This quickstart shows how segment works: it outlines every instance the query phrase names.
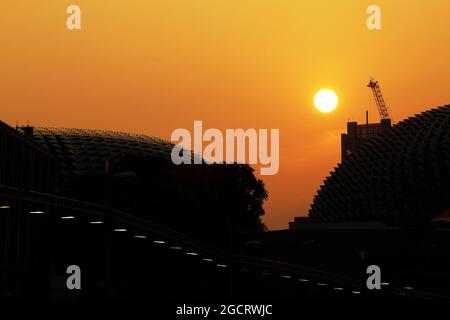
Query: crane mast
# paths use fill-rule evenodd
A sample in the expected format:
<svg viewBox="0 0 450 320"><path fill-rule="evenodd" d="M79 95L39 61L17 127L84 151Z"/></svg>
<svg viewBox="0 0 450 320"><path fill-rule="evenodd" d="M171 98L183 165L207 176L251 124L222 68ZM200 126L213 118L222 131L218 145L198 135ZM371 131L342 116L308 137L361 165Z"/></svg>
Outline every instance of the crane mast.
<svg viewBox="0 0 450 320"><path fill-rule="evenodd" d="M366 86L371 88L380 116L381 119L390 119L390 115L387 107L382 95L380 87L378 83L378 81L374 81L374 79L371 79L368 85Z"/></svg>

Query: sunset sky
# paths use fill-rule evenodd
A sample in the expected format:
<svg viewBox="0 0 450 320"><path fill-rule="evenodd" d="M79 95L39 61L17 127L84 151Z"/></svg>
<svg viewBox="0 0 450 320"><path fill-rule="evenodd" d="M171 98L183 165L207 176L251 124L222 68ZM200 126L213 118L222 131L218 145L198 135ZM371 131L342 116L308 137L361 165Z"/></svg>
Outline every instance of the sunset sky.
<svg viewBox="0 0 450 320"><path fill-rule="evenodd" d="M192 129L194 120L202 120L204 128L280 128L280 171L276 176L262 176L270 193L264 220L270 229L283 229L294 216L306 215L313 196L324 178L340 160L340 133L344 131L348 120L362 121L368 108L371 122L379 120L370 90L366 86L371 76L379 80L384 97L395 122L435 106L450 103L450 0L379 0L373 1L351 0L278 0L39 0L1 0L0 5L0 119L11 125L29 123L36 126L73 127L135 132L170 139L171 132L178 127ZM318 112L313 105L314 94L321 88L332 88L340 98L336 111L327 114ZM381 7L382 29L370 31L366 26L366 8L373 3ZM81 6L81 30L66 29L67 8L71 3Z"/></svg>

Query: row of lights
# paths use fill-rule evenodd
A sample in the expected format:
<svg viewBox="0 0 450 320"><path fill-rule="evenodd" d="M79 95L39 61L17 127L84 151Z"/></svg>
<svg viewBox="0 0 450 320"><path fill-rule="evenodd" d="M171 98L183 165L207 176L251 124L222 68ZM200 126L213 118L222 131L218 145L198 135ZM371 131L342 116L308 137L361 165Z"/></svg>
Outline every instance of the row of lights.
<svg viewBox="0 0 450 320"><path fill-rule="evenodd" d="M413 290L413 287L409 285L406 285L402 287L405 290ZM332 289L339 291L344 291L344 288L340 287L335 287ZM319 282L315 284L318 286L328 286L326 285L328 284ZM288 275L281 275L281 277L287 279L291 279L292 277ZM304 278L300 278L299 281L302 282L309 282L309 280ZM384 286L388 286L391 284L388 282L382 282L381 285ZM352 290L352 293L355 294L359 294L362 292L358 291ZM262 272L261 275L269 275L269 273L267 272Z"/></svg>
<svg viewBox="0 0 450 320"><path fill-rule="evenodd" d="M409 285L406 285L402 287L404 288L402 289L407 290L413 290L413 287ZM381 282L381 285L384 286L390 286L390 283L388 282Z"/></svg>
<svg viewBox="0 0 450 320"><path fill-rule="evenodd" d="M146 239L147 237L146 235L138 234L132 236L135 238L140 239ZM115 227L114 232L126 232L129 231L125 228L116 228ZM63 219L61 220L75 219L75 216L63 216L59 218ZM163 240L154 240L153 243L156 244L165 244L167 243ZM102 224L105 222L98 220L94 221L91 221L88 223L93 224ZM171 246L170 249L175 250L181 250L184 249L180 246ZM198 253L194 252L186 252L186 255L194 256L198 256ZM209 258L202 258L202 261L209 262L213 262L213 259ZM224 268L228 267L227 266L226 264L217 264L217 267ZM37 211L35 212L29 212L32 213L37 213ZM41 212L39 213L43 213L45 212Z"/></svg>
<svg viewBox="0 0 450 320"><path fill-rule="evenodd" d="M45 214L45 212L40 210L33 210L28 212L31 214ZM9 209L12 207L9 205L0 205L0 209Z"/></svg>
<svg viewBox="0 0 450 320"><path fill-rule="evenodd" d="M184 254L191 256L199 256L199 254L195 252L191 251L189 251ZM158 244L165 244L167 243L163 240L154 240L153 243ZM183 248L179 246L171 246L170 249L175 250L182 250ZM214 260L210 258L203 258L200 260L207 262L213 262ZM222 264L218 263L216 267L225 268L228 266L226 264Z"/></svg>
<svg viewBox="0 0 450 320"><path fill-rule="evenodd" d="M316 285L320 287L324 287L328 285L327 284L322 282L317 282ZM298 281L304 283L309 282L309 279L303 278L299 278ZM288 275L280 275L281 278L288 279L292 279L292 276ZM344 291L344 288L340 287L333 287L334 290L340 291ZM268 272L264 271L260 273L261 275L266 276L270 275L270 273ZM352 290L351 292L354 294L361 294L361 292L360 291Z"/></svg>
<svg viewBox="0 0 450 320"><path fill-rule="evenodd" d="M61 216L60 219L63 220L71 220L76 218L76 217L72 215L69 215L65 216ZM95 225L100 224L104 224L104 222L100 220L94 220L89 222L89 224ZM45 214L45 212L41 210L33 210L28 212L31 214ZM147 235L137 234L132 237L136 238L141 239L146 239ZM115 227L114 232L126 232L129 231L125 228L116 228ZM158 244L165 244L166 242L162 240L154 240L153 243ZM182 247L178 246L171 246L170 248L174 250L182 250ZM8 205L0 205L0 209L8 209L11 207ZM195 252L186 252L187 255L195 256L199 255ZM203 258L202 261L212 262L213 260L209 258ZM226 267L226 265L220 264L217 265L220 267Z"/></svg>
<svg viewBox="0 0 450 320"><path fill-rule="evenodd" d="M60 219L63 220L69 220L77 218L71 214L67 216L61 216ZM40 210L33 210L28 212L31 214L45 214L45 212ZM103 224L104 222L100 220L96 220L88 222L93 225L98 224ZM114 231L117 232L126 232L129 231L125 228L115 228ZM142 239L146 239L148 237L145 235L133 235L134 238ZM158 244L165 244L166 242L162 240L154 240L153 243ZM186 255L194 256L198 256L197 252L186 252ZM182 250L182 247L178 246L171 246L170 249L177 250ZM0 209L9 209L12 208L8 205L0 205ZM413 286L407 285L402 288L408 290L413 290ZM213 262L213 260L209 258L202 258L202 261L209 262ZM339 291L344 291L344 288L340 287L335 287L332 289ZM283 275L280 277L287 279L291 279L292 277L288 275ZM302 282L309 282L309 279L300 278L299 281ZM324 283L319 282L315 284L318 286L328 286ZM217 264L218 267L226 268L228 266L224 264ZM388 282L382 282L381 285L385 286L389 286L391 284ZM359 294L362 292L353 290L352 291L353 294ZM269 275L269 272L261 272L261 275Z"/></svg>
<svg viewBox="0 0 450 320"><path fill-rule="evenodd" d="M61 216L60 219L62 220L66 220L75 219L75 216ZM145 235L138 234L133 236L134 238L141 239L145 239L148 237ZM125 228L116 228L115 227L114 232L126 232L129 231ZM103 224L104 222L100 220L94 220L96 221L91 221L88 223L93 224ZM164 244L167 243L163 240L154 240L153 243L158 244ZM182 250L182 247L178 246L171 246L170 249L175 250ZM198 253L194 252L186 252L186 255L194 256L198 256ZM46 212L40 211L30 211L31 214L43 214ZM209 262L213 262L213 259L207 258L202 258L202 261ZM217 264L217 267L224 268L228 267L227 266L226 264Z"/></svg>
<svg viewBox="0 0 450 320"><path fill-rule="evenodd" d="M113 231L120 232L126 232L128 229L121 228L117 228ZM156 244L165 244L166 242L162 240L154 240L153 242ZM135 235L132 237L137 238L145 239L148 238L144 235ZM198 254L194 252L186 252L186 255L194 256L198 256ZM402 288L408 290L413 290L413 286L407 285ZM172 246L171 249L177 250L181 250L183 247L176 246ZM60 219L74 219L74 216L64 216ZM340 287L335 287L332 289L339 291L344 291L344 288ZM323 287L328 285L324 283L319 282L315 285ZM90 224L102 224L102 221L91 221ZM203 261L211 262L214 260L207 258L202 258ZM288 275L281 275L282 278L290 279L292 277ZM391 284L388 282L382 282L381 285L385 286L389 286ZM218 267L222 267L224 268L228 266L224 264L217 264ZM362 292L353 290L352 291L353 294L359 294ZM299 279L300 282L308 282L308 279ZM261 273L264 274L269 274L267 273Z"/></svg>
<svg viewBox="0 0 450 320"><path fill-rule="evenodd" d="M402 288L405 290L413 290L413 287L409 285L406 285ZM327 284L322 282L317 282L316 285L322 287L323 287L327 286ZM344 288L340 287L333 287L334 290L340 291L344 291ZM281 278L289 279L293 278L289 275L281 275ZM298 280L301 282L309 282L309 280L305 278L299 278ZM381 285L385 286L389 286L391 284L388 282L382 282ZM352 290L351 292L354 294L361 294L361 292L360 291ZM270 273L266 272L261 272L261 275L270 275Z"/></svg>

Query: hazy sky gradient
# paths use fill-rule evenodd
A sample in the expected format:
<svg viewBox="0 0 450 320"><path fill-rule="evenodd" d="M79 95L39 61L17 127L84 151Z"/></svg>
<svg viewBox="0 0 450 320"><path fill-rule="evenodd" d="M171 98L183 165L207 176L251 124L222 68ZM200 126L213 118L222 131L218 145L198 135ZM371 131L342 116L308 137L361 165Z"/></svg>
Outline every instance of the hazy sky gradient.
<svg viewBox="0 0 450 320"><path fill-rule="evenodd" d="M324 178L340 159L340 135L349 120L364 121L364 111L369 108L372 121L379 120L370 91L366 86L371 75L380 81L383 93L395 122L434 106L450 103L450 31L450 0L330 1L270 0L75 0L71 1L53 0L1 0L0 5L0 109L0 119L12 125L29 122L36 126L75 127L137 132L169 139L172 131L177 128L192 128L193 120L203 120L204 128L279 128L281 139L279 175L264 178L270 195L265 221L271 229L284 228L294 216L306 214L314 194ZM341 100L337 110L329 114L320 114L312 105L314 93L323 86L335 90ZM82 11L82 31L70 31L65 28L66 9L69 4L78 4ZM373 2L382 8L382 31L369 31L366 27L366 8Z"/></svg>

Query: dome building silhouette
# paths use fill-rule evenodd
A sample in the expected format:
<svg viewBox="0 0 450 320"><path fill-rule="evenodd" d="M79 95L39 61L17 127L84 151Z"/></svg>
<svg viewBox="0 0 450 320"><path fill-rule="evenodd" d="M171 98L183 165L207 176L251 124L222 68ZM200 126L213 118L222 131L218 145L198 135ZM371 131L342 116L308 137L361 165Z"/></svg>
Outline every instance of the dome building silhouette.
<svg viewBox="0 0 450 320"><path fill-rule="evenodd" d="M228 212L232 212L234 223L239 226L239 233L246 237L263 229L260 217L265 213L257 195L246 195L264 184L253 175L253 169L247 165L230 164L176 165L170 160L174 144L168 141L150 136L100 130L80 129L39 128L23 127L21 131L49 153L56 161L56 180L54 193L66 197L109 206L139 217L185 232L191 236L202 237L221 244L225 243L229 231L225 217Z"/></svg>
<svg viewBox="0 0 450 320"><path fill-rule="evenodd" d="M167 141L158 138L141 135L119 132L84 129L37 128L34 128L30 134L33 139L52 154L58 162L59 184L64 191L64 187L71 186L68 182L81 176L89 174L111 173L111 169L119 166L125 158L130 157L158 159L169 162L173 144Z"/></svg>
<svg viewBox="0 0 450 320"><path fill-rule="evenodd" d="M377 222L395 226L410 225L426 225L447 212L450 207L450 104L424 112L400 122L382 134L370 139L353 154L336 167L326 179L314 198L309 213L309 222Z"/></svg>

